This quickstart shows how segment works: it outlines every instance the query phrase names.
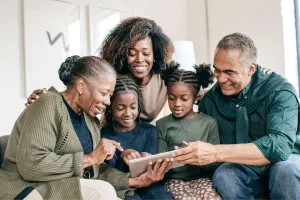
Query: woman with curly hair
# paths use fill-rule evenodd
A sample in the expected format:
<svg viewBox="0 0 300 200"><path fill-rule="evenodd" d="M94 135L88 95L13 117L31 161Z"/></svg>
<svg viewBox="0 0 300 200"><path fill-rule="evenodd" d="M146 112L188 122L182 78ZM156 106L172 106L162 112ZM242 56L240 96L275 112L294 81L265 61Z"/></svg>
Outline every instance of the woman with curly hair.
<svg viewBox="0 0 300 200"><path fill-rule="evenodd" d="M160 77L160 72L166 68L166 64L170 62L174 49L171 39L163 33L162 29L153 20L140 17L132 17L123 21L112 30L105 39L100 49L100 56L112 65L116 70L119 76L127 76L134 80L138 87L141 96L142 108L141 119L145 121L149 122L156 118L159 113L162 109L167 99L167 90L163 82ZM27 99L26 107L37 99L38 95L44 92L44 90L35 90L31 96Z"/></svg>
<svg viewBox="0 0 300 200"><path fill-rule="evenodd" d="M116 70L119 76L127 76L133 79L138 86L142 99L142 108L141 119L148 122L156 118L163 107L167 99L167 91L160 77L160 72L166 68L166 64L170 62L174 51L174 47L169 37L164 34L160 26L159 26L152 20L146 18L136 17L132 17L123 21L111 31L102 44L100 51L100 56L110 63Z"/></svg>

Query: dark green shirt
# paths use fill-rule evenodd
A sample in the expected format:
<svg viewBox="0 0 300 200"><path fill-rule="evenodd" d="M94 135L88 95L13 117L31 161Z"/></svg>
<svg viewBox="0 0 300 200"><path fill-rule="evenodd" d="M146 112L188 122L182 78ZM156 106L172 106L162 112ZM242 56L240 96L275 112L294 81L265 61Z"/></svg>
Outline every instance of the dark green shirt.
<svg viewBox="0 0 300 200"><path fill-rule="evenodd" d="M261 76L254 75L251 81L245 89L237 96L223 96L217 82L211 90L210 89L201 101L199 105L199 111L203 112L213 117L217 120L219 128L221 144L238 144L236 136L238 134L245 134L241 131L236 134L236 129L238 128L236 119L226 116L226 113L237 112L240 106L244 106L247 110L253 108L251 112L247 114L248 120L248 135L249 141L254 143L271 163L275 163L281 161L286 160L292 152L299 153L300 138L298 129L298 102L294 93L288 90L284 90L269 92L264 98L259 100L255 100L256 96L253 95L255 89L260 84L257 84ZM256 166L248 166L260 175L268 169L270 165L260 167ZM270 85L266 84L259 90L265 90ZM224 103L220 104L216 102L221 98ZM278 79L278 74L274 80ZM216 93L218 93L218 98L216 98ZM262 91L259 96L262 96Z"/></svg>
<svg viewBox="0 0 300 200"><path fill-rule="evenodd" d="M202 141L214 144L220 144L219 137L218 126L215 119L201 112L198 116L192 119L178 119L174 118L171 114L157 121L156 124L158 131L158 152L164 152L174 150L174 146L182 146L183 140L187 142ZM209 175L210 167L202 167L190 165L185 165L185 166L173 169L166 175L167 179L174 178L172 179L193 180L205 176Z"/></svg>

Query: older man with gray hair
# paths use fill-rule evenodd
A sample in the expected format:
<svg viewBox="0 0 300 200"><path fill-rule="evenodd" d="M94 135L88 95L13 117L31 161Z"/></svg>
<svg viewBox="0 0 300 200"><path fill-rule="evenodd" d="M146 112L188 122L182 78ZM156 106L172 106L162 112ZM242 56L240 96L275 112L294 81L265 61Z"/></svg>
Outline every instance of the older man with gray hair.
<svg viewBox="0 0 300 200"><path fill-rule="evenodd" d="M174 160L188 164L205 165L218 162L223 163L215 170L213 178L213 184L223 199L250 199L263 195L270 195L271 199L300 199L300 155L299 103L297 93L294 87L284 78L275 73L265 74L260 66L256 63L257 51L252 39L240 33L234 33L223 37L216 47L214 59L214 75L218 82L208 91L199 104L199 111L207 114L216 118L219 128L221 145L214 145L199 141L187 143L186 147L179 150L174 154Z"/></svg>

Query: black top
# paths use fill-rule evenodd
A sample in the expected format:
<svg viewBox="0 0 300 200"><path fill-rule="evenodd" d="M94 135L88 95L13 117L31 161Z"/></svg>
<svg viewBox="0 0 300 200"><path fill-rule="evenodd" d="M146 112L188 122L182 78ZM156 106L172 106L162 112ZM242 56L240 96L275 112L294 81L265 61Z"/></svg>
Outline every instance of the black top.
<svg viewBox="0 0 300 200"><path fill-rule="evenodd" d="M147 152L151 154L157 154L158 150L158 145L157 147L158 139L157 131L156 127L146 122L141 121L139 126L137 125L133 130L125 132L118 132L114 131L113 126L110 124L101 129L101 137L109 139L114 140L120 143L124 150L131 149L135 150L140 153L143 152ZM129 168L120 156L121 152L117 149L114 157L110 160L105 160L106 163L124 172L129 172Z"/></svg>
<svg viewBox="0 0 300 200"><path fill-rule="evenodd" d="M93 151L93 144L91 135L89 130L87 126L85 121L84 114L78 115L69 105L63 97L63 100L68 110L73 127L79 139L83 149L85 155L88 154Z"/></svg>

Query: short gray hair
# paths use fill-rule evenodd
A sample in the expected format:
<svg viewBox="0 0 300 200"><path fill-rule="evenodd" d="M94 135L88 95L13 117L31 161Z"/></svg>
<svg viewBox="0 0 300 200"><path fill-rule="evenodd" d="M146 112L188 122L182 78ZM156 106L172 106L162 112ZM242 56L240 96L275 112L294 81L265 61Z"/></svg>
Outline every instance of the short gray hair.
<svg viewBox="0 0 300 200"><path fill-rule="evenodd" d="M243 34L239 33L233 33L228 35L227 35L221 39L216 48L216 49L231 50L236 49L240 51L241 61L242 65L246 68L249 68L250 64L255 64L257 60L257 50L255 46L253 41L247 36Z"/></svg>

